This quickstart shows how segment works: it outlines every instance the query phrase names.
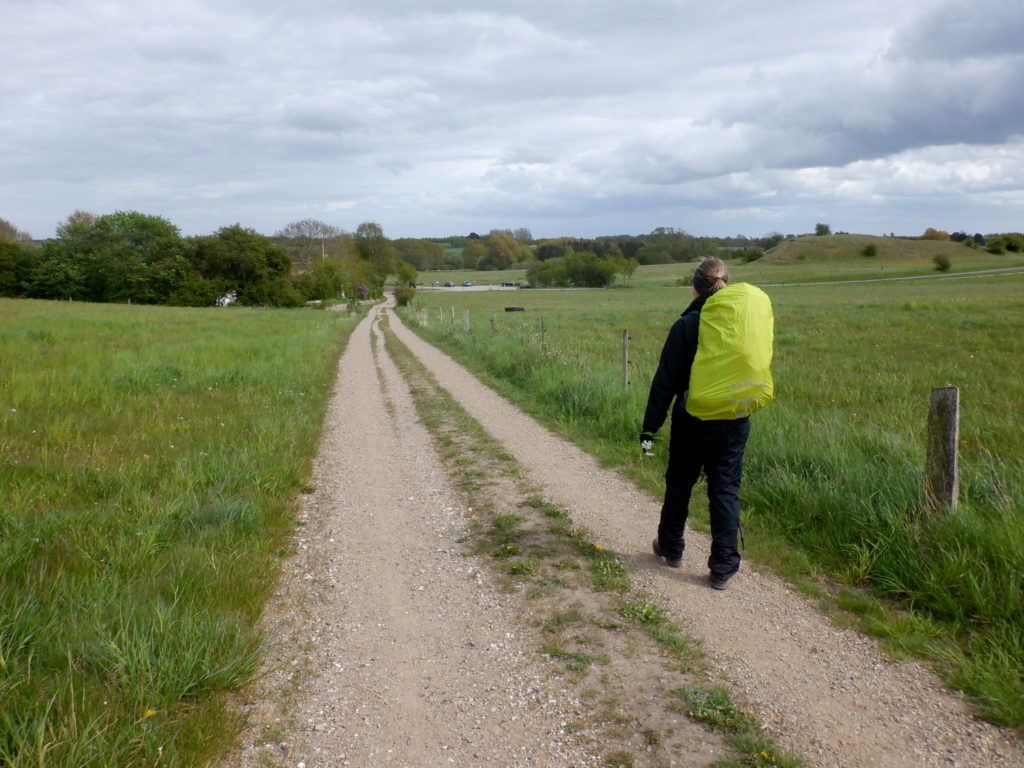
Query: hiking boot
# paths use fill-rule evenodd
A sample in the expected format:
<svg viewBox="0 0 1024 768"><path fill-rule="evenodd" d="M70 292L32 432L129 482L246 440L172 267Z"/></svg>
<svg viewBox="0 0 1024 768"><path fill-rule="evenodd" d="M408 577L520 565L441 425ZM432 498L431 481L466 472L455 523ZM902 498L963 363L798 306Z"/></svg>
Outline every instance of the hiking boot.
<svg viewBox="0 0 1024 768"><path fill-rule="evenodd" d="M658 539L656 537L652 543L652 548L655 555L659 558L663 558L669 567L678 568L681 566L682 560L682 556L673 558L666 555L660 547Z"/></svg>
<svg viewBox="0 0 1024 768"><path fill-rule="evenodd" d="M727 580L718 578L713 573L709 577L710 584L713 589L718 590L727 590Z"/></svg>

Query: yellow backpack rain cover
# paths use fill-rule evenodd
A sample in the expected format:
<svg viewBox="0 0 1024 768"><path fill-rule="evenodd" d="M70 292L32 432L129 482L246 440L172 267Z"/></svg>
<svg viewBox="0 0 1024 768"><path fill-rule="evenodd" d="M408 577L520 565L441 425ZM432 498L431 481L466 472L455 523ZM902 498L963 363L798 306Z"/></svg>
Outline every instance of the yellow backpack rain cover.
<svg viewBox="0 0 1024 768"><path fill-rule="evenodd" d="M686 411L701 420L733 420L747 416L773 401L773 382L770 368L773 349L773 316L770 298L760 289L747 283L738 283L719 290L708 299L700 313L697 351L691 370Z"/></svg>

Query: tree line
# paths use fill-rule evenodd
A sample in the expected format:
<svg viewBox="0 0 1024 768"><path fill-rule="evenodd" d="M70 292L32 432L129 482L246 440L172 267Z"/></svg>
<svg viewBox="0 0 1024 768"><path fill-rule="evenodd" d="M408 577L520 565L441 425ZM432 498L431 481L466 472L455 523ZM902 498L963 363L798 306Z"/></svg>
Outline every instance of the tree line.
<svg viewBox="0 0 1024 768"><path fill-rule="evenodd" d="M639 265L694 261L702 257L727 255L755 259L787 237L777 233L754 239L745 237L697 237L678 229L662 227L646 234L603 236L591 239L568 237L534 240L528 229L494 230L485 235L452 236L435 240L401 239L394 241L397 256L421 271L440 269L473 269L482 271L516 269L525 269L529 282L541 286L609 286L620 273L627 280Z"/></svg>
<svg viewBox="0 0 1024 768"><path fill-rule="evenodd" d="M591 239L567 237L535 240L526 227L427 239L408 238L388 239L379 224L365 221L352 233L312 218L293 222L269 237L235 223L209 235L183 237L177 227L164 218L127 210L99 216L77 210L58 226L55 237L40 243L0 218L0 296L194 306L236 302L248 306L299 306L314 300L379 297L389 276L397 276L396 296L402 304L412 299L417 272L440 269L524 270L530 283L540 286L608 287L619 274L626 281L640 265L692 262L706 256L728 256L752 262L783 241L798 237L774 232L763 237L697 237L677 228L659 227L647 234L603 236ZM1013 233L994 235L947 233L930 227L920 239L949 239L996 253L1024 250L1024 236ZM814 235L832 235L830 225L818 222Z"/></svg>
<svg viewBox="0 0 1024 768"><path fill-rule="evenodd" d="M310 221L293 223L271 238L237 224L221 228L211 235L184 237L176 226L162 217L127 210L99 216L77 210L58 226L56 236L39 244L8 222L0 218L0 296L82 301L199 306L233 303L249 306L300 306L312 300L379 297L390 274L416 276L411 265L397 266L394 248L377 223L365 222L353 234L317 228Z"/></svg>

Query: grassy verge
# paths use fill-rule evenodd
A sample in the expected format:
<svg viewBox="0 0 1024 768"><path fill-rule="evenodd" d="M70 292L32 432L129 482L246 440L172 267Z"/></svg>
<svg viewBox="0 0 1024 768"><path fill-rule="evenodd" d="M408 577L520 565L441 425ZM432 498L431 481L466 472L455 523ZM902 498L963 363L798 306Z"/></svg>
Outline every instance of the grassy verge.
<svg viewBox="0 0 1024 768"><path fill-rule="evenodd" d="M1024 354L1024 319L1019 312L1020 276L770 289L776 312L776 403L756 417L746 462L743 494L746 540L755 556L778 567L838 608L855 610L858 622L899 653L912 653L935 662L950 684L969 693L980 715L1024 732L1024 433L1024 379L1015 373ZM687 298L681 291L648 289L640 291L541 291L515 299L525 312L504 313L502 295L420 296L418 310L407 313L410 326L468 366L505 395L612 466L619 467L652 493L660 495L664 460L640 461L635 444L649 385L665 335ZM928 395L933 386L961 387L961 503L957 513L930 516L923 511L921 487ZM630 388L621 385L622 331L630 329ZM471 313L471 331L447 320L451 306Z"/></svg>
<svg viewBox="0 0 1024 768"><path fill-rule="evenodd" d="M305 483L340 351L356 319L335 312L177 309L2 300L0 318L0 764L19 767L183 766L200 764L232 735L234 725L222 706L222 693L250 679L265 641L255 627L291 526L289 502Z"/></svg>
<svg viewBox="0 0 1024 768"><path fill-rule="evenodd" d="M525 484L514 458L453 400L390 331L386 331L386 347L410 386L421 418L434 436L474 515L470 550L496 573L503 588L520 594L527 608L523 618L537 628L542 652L559 663L566 680L575 687L588 712L580 720L563 724L566 731L590 738L603 752L606 766L662 766L694 749L691 731L694 722L713 731L701 735L701 744L719 743L718 753L729 755L715 763L716 768L762 767L793 768L800 761L778 749L754 717L744 713L723 687L708 682L712 677L699 644L668 619L653 599L633 586L629 572L613 552L597 545L562 512ZM691 721L680 726L680 715Z"/></svg>

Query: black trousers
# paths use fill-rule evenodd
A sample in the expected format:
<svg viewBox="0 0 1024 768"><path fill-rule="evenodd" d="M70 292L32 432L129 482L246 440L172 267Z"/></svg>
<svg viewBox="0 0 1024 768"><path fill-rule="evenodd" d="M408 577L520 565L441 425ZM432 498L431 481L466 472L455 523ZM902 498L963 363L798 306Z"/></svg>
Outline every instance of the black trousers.
<svg viewBox="0 0 1024 768"><path fill-rule="evenodd" d="M691 492L703 469L706 476L712 541L708 566L714 578L726 580L737 572L740 562L737 540L740 517L739 495L744 451L750 432L750 419L703 421L692 416L679 407L673 411L665 494L658 531L659 545L667 557L681 557L685 545L684 532Z"/></svg>

